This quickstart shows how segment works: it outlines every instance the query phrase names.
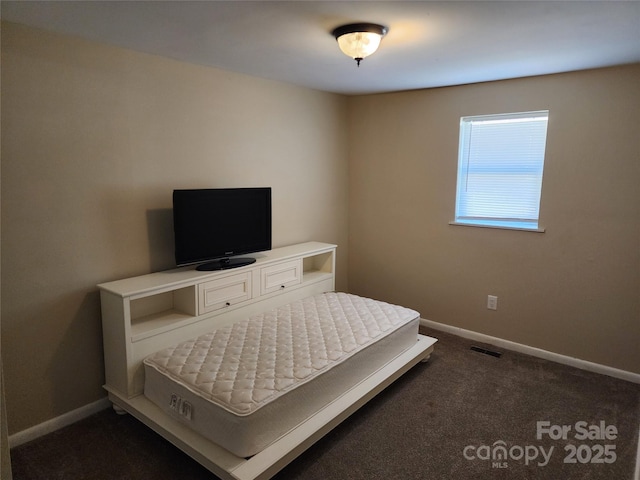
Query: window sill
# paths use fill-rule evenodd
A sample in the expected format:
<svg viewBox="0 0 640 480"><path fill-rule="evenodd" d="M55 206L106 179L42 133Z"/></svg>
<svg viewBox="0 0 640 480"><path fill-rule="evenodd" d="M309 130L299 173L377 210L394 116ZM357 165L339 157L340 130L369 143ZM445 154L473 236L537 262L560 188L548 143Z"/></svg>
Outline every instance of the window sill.
<svg viewBox="0 0 640 480"><path fill-rule="evenodd" d="M533 228L519 227L509 226L493 225L485 224L471 223L451 221L448 225L457 226L484 228L497 229L512 230L529 232L540 233L544 233L546 229L542 228Z"/></svg>

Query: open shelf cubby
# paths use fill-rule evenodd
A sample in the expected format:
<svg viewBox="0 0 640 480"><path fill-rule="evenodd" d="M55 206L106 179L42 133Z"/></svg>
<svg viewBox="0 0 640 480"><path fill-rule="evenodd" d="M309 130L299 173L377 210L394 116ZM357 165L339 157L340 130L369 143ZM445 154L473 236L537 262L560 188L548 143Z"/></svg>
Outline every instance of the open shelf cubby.
<svg viewBox="0 0 640 480"><path fill-rule="evenodd" d="M197 314L196 284L190 286L130 299L131 333L133 341L145 336L146 332L151 332L195 318Z"/></svg>

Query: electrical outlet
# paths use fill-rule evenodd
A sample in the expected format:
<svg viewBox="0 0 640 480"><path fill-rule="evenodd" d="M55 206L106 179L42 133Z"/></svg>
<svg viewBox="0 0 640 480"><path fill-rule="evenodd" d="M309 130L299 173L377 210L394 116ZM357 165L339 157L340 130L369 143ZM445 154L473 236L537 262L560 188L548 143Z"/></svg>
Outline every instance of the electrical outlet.
<svg viewBox="0 0 640 480"><path fill-rule="evenodd" d="M487 308L491 310L497 310L498 296L488 295L487 300Z"/></svg>

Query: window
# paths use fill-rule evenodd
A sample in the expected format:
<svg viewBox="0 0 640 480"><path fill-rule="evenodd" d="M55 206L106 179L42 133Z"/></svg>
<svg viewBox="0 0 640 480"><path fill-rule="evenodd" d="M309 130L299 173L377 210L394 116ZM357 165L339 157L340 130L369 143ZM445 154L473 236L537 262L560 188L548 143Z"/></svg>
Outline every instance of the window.
<svg viewBox="0 0 640 480"><path fill-rule="evenodd" d="M520 113L461 117L460 127L459 154L455 219L454 224L538 230L538 222L548 118L548 111L538 111Z"/></svg>

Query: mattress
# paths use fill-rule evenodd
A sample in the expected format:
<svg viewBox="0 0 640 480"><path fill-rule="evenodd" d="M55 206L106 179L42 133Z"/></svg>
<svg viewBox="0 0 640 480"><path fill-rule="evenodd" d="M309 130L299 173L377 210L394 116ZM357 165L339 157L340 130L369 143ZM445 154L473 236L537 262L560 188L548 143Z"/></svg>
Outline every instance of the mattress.
<svg viewBox="0 0 640 480"><path fill-rule="evenodd" d="M240 457L249 457L260 451L401 353L416 343L420 315L411 309L349 294L331 292L299 300L157 352L144 360L145 378L144 395L170 416Z"/></svg>

